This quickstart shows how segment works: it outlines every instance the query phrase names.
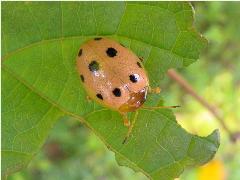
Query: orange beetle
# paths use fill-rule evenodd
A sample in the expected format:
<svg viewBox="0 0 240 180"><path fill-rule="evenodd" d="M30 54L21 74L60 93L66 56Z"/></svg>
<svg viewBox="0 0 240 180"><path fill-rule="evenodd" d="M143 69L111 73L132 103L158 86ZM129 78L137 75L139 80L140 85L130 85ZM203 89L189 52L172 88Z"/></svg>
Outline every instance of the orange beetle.
<svg viewBox="0 0 240 180"><path fill-rule="evenodd" d="M149 79L140 59L130 50L113 40L106 38L97 37L84 43L80 48L77 59L77 68L82 82L90 98L95 100L104 106L117 111L124 116L124 125L129 127L129 131L124 141L125 142L131 131L130 122L127 118L126 113L135 111L142 106L146 99L148 91L160 93L160 88L152 89L149 86ZM156 107L160 109L165 107Z"/></svg>

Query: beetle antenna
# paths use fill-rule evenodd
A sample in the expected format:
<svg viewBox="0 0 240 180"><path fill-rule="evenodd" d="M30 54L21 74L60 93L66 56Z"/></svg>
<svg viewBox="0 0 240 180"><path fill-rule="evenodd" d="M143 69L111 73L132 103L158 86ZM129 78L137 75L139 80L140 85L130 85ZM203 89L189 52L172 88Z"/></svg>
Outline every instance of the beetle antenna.
<svg viewBox="0 0 240 180"><path fill-rule="evenodd" d="M162 106L150 107L146 107L144 106L141 108L146 109L168 109L181 107L178 105L175 106Z"/></svg>

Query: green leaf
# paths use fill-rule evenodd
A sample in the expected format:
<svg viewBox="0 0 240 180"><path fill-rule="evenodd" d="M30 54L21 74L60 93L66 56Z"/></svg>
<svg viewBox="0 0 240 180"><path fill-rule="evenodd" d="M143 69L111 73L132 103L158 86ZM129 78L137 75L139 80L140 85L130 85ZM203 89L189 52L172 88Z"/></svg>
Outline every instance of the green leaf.
<svg viewBox="0 0 240 180"><path fill-rule="evenodd" d="M81 85L79 77L75 67L76 55L81 44L88 39L98 36L108 36L122 43L131 49L139 56L144 58L144 65L148 72L151 86L158 86L166 71L170 68L180 68L188 65L197 60L201 49L205 47L207 41L197 33L192 26L193 20L193 13L192 8L188 3L182 2L71 2L2 2L2 9L2 128L2 175L6 176L25 167L42 146L52 126L63 116L70 116L79 120L86 125L116 154L116 158L119 164L130 167L136 171L140 171L150 178L155 179L172 179L179 176L185 167L191 165L201 165L211 160L218 148L219 144L218 130L207 137L201 137L189 134L178 125L171 110L140 110L129 115L131 121L136 121L129 141L123 146L122 141L127 131L123 125L121 117L118 113L102 107L94 102L88 102L85 91ZM163 102L162 97L158 95L148 96L147 105L152 106Z"/></svg>

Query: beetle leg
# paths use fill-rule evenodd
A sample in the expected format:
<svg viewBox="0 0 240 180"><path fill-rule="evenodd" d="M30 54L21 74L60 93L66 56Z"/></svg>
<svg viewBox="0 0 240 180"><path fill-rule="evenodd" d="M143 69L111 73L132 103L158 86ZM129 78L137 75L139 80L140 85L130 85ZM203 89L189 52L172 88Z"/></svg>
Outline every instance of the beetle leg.
<svg viewBox="0 0 240 180"><path fill-rule="evenodd" d="M128 132L123 141L122 144L125 144L126 140L127 141L129 134L129 133L131 130L131 123L127 116L127 113L121 113L121 114L123 118L124 127L125 125L128 129Z"/></svg>
<svg viewBox="0 0 240 180"><path fill-rule="evenodd" d="M122 143L123 144L125 144L129 137L132 132L132 131L137 119L138 111L136 111L136 112L133 119L131 125L129 122L128 131Z"/></svg>
<svg viewBox="0 0 240 180"><path fill-rule="evenodd" d="M149 87L149 93L159 94L161 91L160 87L153 88Z"/></svg>
<svg viewBox="0 0 240 180"><path fill-rule="evenodd" d="M128 118L126 113L125 113L123 114L122 114L124 125L124 126L129 127L130 127L131 124Z"/></svg>
<svg viewBox="0 0 240 180"><path fill-rule="evenodd" d="M89 97L91 96L86 96L87 101L90 102L93 100Z"/></svg>
<svg viewBox="0 0 240 180"><path fill-rule="evenodd" d="M140 61L143 62L144 61L143 57L139 57Z"/></svg>

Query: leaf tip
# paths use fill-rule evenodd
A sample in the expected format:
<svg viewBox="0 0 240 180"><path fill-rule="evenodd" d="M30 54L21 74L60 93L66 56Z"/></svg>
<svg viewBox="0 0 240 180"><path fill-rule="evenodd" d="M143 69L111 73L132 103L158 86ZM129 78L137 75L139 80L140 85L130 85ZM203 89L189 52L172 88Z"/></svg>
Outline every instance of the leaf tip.
<svg viewBox="0 0 240 180"><path fill-rule="evenodd" d="M219 129L215 129L212 133L207 136L206 138L214 144L216 144L214 145L218 148L220 144L220 133Z"/></svg>

